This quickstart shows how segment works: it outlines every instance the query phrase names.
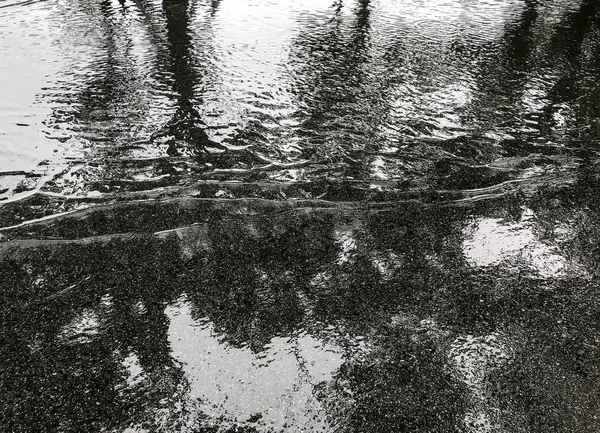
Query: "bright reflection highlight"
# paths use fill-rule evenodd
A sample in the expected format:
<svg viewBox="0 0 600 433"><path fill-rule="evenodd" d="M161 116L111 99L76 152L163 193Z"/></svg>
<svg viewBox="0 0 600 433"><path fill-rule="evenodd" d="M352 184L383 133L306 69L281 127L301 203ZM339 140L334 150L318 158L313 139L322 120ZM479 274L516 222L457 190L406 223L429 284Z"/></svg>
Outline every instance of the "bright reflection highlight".
<svg viewBox="0 0 600 433"><path fill-rule="evenodd" d="M515 223L508 223L502 219L492 218L481 218L477 220L465 230L465 240L463 244L463 250L468 263L474 266L486 266L499 265L508 260L515 259L532 268L543 277L559 276L564 275L567 265L566 259L553 247L539 241L533 231L532 226L533 212L529 209L524 209L520 221Z"/></svg>
<svg viewBox="0 0 600 433"><path fill-rule="evenodd" d="M189 397L197 400L202 412L212 417L223 417L233 421L242 422L258 418L257 424L270 428L281 429L285 424L308 428L312 431L329 431L324 410L312 394L315 385L332 379L332 374L342 365L342 353L340 348L320 342L310 335L305 333L292 338L276 337L259 353L255 353L248 347L233 347L215 332L214 324L206 319L194 320L191 308L184 300L177 304L166 309L166 313L170 319L169 338L174 358L181 362L190 385Z"/></svg>

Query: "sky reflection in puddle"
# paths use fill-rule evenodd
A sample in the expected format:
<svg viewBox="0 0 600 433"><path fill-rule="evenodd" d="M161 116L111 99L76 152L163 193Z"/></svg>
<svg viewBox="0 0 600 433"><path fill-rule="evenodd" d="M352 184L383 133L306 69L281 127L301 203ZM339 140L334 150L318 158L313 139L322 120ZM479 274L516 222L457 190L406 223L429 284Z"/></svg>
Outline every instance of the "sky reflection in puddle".
<svg viewBox="0 0 600 433"><path fill-rule="evenodd" d="M281 429L286 424L310 427L311 431L329 431L324 410L313 394L314 386L324 381L331 380L335 371L342 365L343 356L341 347L319 341L307 333L300 333L292 337L274 337L261 352L255 353L248 347L233 347L216 332L212 323L206 319L194 319L191 307L183 297L175 304L167 308L166 313L170 320L169 335L173 358L180 362L190 385L189 397L199 401L202 412L212 417L220 417L239 422L244 422L250 419L259 419L258 424L268 428Z"/></svg>
<svg viewBox="0 0 600 433"><path fill-rule="evenodd" d="M520 221L511 223L499 218L479 218L465 229L465 240L463 244L463 250L468 263L473 266L480 267L501 265L511 262L521 263L532 269L544 278L564 276L573 267L561 253L557 247L549 245L539 240L533 230L534 225L531 220L535 217L533 211L529 209L523 209Z"/></svg>

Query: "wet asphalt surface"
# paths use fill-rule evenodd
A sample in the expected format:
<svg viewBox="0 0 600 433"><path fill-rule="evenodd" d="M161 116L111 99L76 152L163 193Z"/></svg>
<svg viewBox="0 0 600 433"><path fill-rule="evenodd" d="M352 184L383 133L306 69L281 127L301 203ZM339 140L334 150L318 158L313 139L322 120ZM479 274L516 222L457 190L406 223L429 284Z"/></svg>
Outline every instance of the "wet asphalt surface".
<svg viewBox="0 0 600 433"><path fill-rule="evenodd" d="M597 433L600 429L600 121L600 7L596 1L443 1L265 2L163 0L154 2L60 0L0 3L0 108L0 432L352 432Z"/></svg>

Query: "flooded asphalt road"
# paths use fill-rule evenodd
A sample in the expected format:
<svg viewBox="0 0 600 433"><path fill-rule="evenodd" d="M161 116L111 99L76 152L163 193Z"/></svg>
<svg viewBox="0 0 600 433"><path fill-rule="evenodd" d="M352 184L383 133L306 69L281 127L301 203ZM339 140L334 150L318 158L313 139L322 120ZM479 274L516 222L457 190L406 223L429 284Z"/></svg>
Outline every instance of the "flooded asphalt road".
<svg viewBox="0 0 600 433"><path fill-rule="evenodd" d="M341 1L191 0L3 0L0 11L0 432L339 432L598 433L600 425L600 3L590 0L371 0Z"/></svg>

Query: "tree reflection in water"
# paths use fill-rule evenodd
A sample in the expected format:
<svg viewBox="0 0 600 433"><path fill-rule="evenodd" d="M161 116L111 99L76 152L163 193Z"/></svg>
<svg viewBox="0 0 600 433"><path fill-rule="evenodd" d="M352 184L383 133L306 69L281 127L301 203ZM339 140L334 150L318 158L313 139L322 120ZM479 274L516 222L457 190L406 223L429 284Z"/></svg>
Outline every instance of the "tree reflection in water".
<svg viewBox="0 0 600 433"><path fill-rule="evenodd" d="M545 32L545 2L526 2L518 21L507 24L499 44L443 41L449 53L440 64L405 51L407 44L399 37L374 51L378 5L363 0L349 7L340 1L324 12L326 18L321 26L310 19L300 22L288 56L295 60L292 84L299 122L292 129L309 169L330 168L336 182L326 176L301 185L272 182L270 189L259 182L234 191L245 198L225 200L233 195L231 184L215 180L187 195L186 190L162 189L154 195L112 195L107 202L55 218L3 229L0 236L1 333L0 410L5 431L210 431L212 432L306 430L343 432L598 432L598 167L596 154L598 7L592 0L571 8ZM192 31L192 13L200 6L212 20L220 10L220 1L195 6L191 1L164 0L161 12L150 5L137 5L146 11L145 28L156 40L154 68L169 71L155 80L173 96L173 114L145 144L165 147L160 166L149 165L159 175L183 176L176 169L181 155L194 155L198 164L251 165L260 158L253 149L203 153L211 143L201 114L202 97L197 84L204 79ZM115 109L140 96L134 91L139 82L114 7L102 1L95 23L102 32L105 68L78 91L75 115L81 124L96 128L99 116L118 123ZM472 96L457 108L456 100L441 102L458 111L443 122L432 114L435 100L448 89L449 74L438 77L444 90L432 95L423 82L437 78L419 74L422 100L408 100L423 118L410 120L398 95L415 84L413 75L437 67L439 72L457 65L477 71L459 82ZM82 203L72 197L37 196L31 201L4 207L0 219L6 226ZM227 145L247 139L265 126L250 122L236 130ZM527 173L555 173L511 188L501 182L527 178ZM267 180L269 171L241 171L243 180ZM125 127L105 132L108 141L127 133ZM404 130L387 130L397 120ZM281 200L286 193L303 200ZM410 194L397 194L396 187L408 189ZM379 53L387 62L374 62Z"/></svg>
<svg viewBox="0 0 600 433"><path fill-rule="evenodd" d="M48 424L65 431L101 428L120 429L133 424L160 431L185 431L184 423L205 428L227 425L269 430L269 413L240 418L242 409L211 392L217 406L212 415L189 382L205 368L217 375L212 379L245 396L244 386L258 385L258 375L237 391L227 377L237 370L229 353L260 358L263 353L279 366L292 361L298 383L286 392L299 396L325 424L342 431L460 431L468 424L477 432L476 423L515 430L590 431L597 427L594 388L598 383L596 302L597 253L589 248L599 225L598 215L572 203L588 186L584 188L558 188L526 198L509 197L459 206L409 203L379 211L294 208L289 204L269 205L252 202L223 204L182 200L144 207L133 204L89 212L83 219L70 217L4 234L16 238L60 237L71 241L8 241L2 245L4 310L3 334L10 343L4 347L3 409L14 432ZM340 367L324 375L302 370L303 360L320 352L296 352L298 363L276 348L280 337L293 349L299 330L326 342L344 357ZM495 261L479 262L465 249L473 236L486 236L485 232L473 232L473 221L497 221L496 237L507 227L505 242L520 242L521 250L506 248L497 252ZM130 211L159 217L157 234L117 234L137 231L137 222L122 219ZM535 255L548 251L561 259L570 272L559 274L539 271ZM180 333L209 322L214 341L196 334L172 334L176 322ZM231 369L218 372L201 363L219 361ZM194 352L195 337L216 347ZM264 392L286 395L273 381ZM190 314L187 326L172 314ZM105 235L92 237L101 226ZM308 385L312 393L297 394Z"/></svg>

